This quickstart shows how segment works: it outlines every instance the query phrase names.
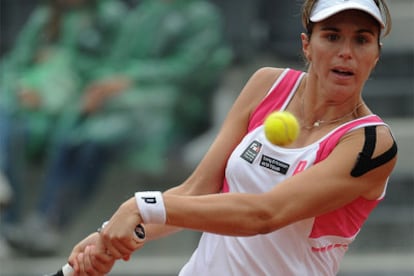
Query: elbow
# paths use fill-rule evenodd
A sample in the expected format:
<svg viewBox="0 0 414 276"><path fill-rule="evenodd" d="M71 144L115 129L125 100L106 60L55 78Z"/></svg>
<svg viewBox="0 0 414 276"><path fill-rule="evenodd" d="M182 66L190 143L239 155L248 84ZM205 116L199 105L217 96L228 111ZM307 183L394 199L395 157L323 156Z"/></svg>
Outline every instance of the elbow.
<svg viewBox="0 0 414 276"><path fill-rule="evenodd" d="M256 214L254 219L251 221L253 222L252 229L253 227L252 232L254 232L254 235L258 235L267 234L275 231L281 228L282 226L280 219L276 217L274 213L266 212L261 212L260 214Z"/></svg>
<svg viewBox="0 0 414 276"><path fill-rule="evenodd" d="M259 235L268 234L275 231L279 229L281 227L275 227L275 225L270 223L271 222L266 221L262 221L255 230L256 234Z"/></svg>

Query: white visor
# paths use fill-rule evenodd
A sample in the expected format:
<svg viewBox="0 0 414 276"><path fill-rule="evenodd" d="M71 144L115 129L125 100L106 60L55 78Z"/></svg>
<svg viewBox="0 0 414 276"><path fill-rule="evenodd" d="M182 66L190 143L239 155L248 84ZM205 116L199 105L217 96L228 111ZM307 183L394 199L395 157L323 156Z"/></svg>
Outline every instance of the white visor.
<svg viewBox="0 0 414 276"><path fill-rule="evenodd" d="M380 24L383 29L385 26L384 21L383 21L380 10L373 0L318 0L315 4L312 10L310 17L310 22L319 22L324 20L333 15L343 11L348 10L354 9L363 11L374 17Z"/></svg>

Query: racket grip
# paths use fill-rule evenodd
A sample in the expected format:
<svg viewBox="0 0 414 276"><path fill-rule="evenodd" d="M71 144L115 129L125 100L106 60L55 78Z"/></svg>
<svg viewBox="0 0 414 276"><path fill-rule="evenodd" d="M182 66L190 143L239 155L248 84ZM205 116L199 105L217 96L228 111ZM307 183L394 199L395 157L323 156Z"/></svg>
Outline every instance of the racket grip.
<svg viewBox="0 0 414 276"><path fill-rule="evenodd" d="M70 263L69 265L68 263L64 265L61 270L62 272L61 276L72 276L74 275L74 271L72 267L71 268Z"/></svg>
<svg viewBox="0 0 414 276"><path fill-rule="evenodd" d="M67 263L54 275L52 276L72 276L74 275L74 271L72 267L71 267L69 263ZM141 240L145 239L146 234L145 231L144 227L140 224L136 226L136 227L134 230L135 235Z"/></svg>
<svg viewBox="0 0 414 276"><path fill-rule="evenodd" d="M55 273L53 274L47 274L43 276L72 276L74 275L74 271L72 267L71 267L69 263L67 263L60 269Z"/></svg>

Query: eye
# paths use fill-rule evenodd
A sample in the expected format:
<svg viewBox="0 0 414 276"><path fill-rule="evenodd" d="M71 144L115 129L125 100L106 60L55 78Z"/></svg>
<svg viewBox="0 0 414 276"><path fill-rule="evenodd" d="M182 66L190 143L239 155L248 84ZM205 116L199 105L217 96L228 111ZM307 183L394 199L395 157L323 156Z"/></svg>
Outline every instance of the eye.
<svg viewBox="0 0 414 276"><path fill-rule="evenodd" d="M356 39L359 44L366 44L368 41L368 39L364 36L358 36Z"/></svg>
<svg viewBox="0 0 414 276"><path fill-rule="evenodd" d="M338 40L339 39L339 35L334 33L330 33L332 34L327 34L326 37L328 41L332 41L333 42Z"/></svg>

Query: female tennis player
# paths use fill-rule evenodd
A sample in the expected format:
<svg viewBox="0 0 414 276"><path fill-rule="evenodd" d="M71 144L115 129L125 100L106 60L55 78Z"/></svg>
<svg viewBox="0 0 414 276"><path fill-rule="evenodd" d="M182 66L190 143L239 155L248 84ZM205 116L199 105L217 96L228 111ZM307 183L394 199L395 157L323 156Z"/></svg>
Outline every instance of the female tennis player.
<svg viewBox="0 0 414 276"><path fill-rule="evenodd" d="M341 260L370 213L385 196L388 180L397 160L397 148L389 127L376 115L372 113L362 97L363 87L380 57L381 38L390 32L391 24L390 14L384 0L305 0L302 17L306 32L301 34L303 54L308 64L307 73L291 69L263 68L254 73L233 105L214 143L193 173L182 184L163 193L157 191L139 192L121 205L100 233L94 233L75 246L69 260L77 275L101 275L109 272L116 259L125 259L142 245L133 236L133 230L140 222L146 225L147 241L170 234L184 228L203 232L198 247L180 272L180 276L199 275L335 275L339 270ZM266 140L263 129L263 119L273 110L285 110L294 114L300 122L301 130L298 139L288 146L275 146Z"/></svg>

